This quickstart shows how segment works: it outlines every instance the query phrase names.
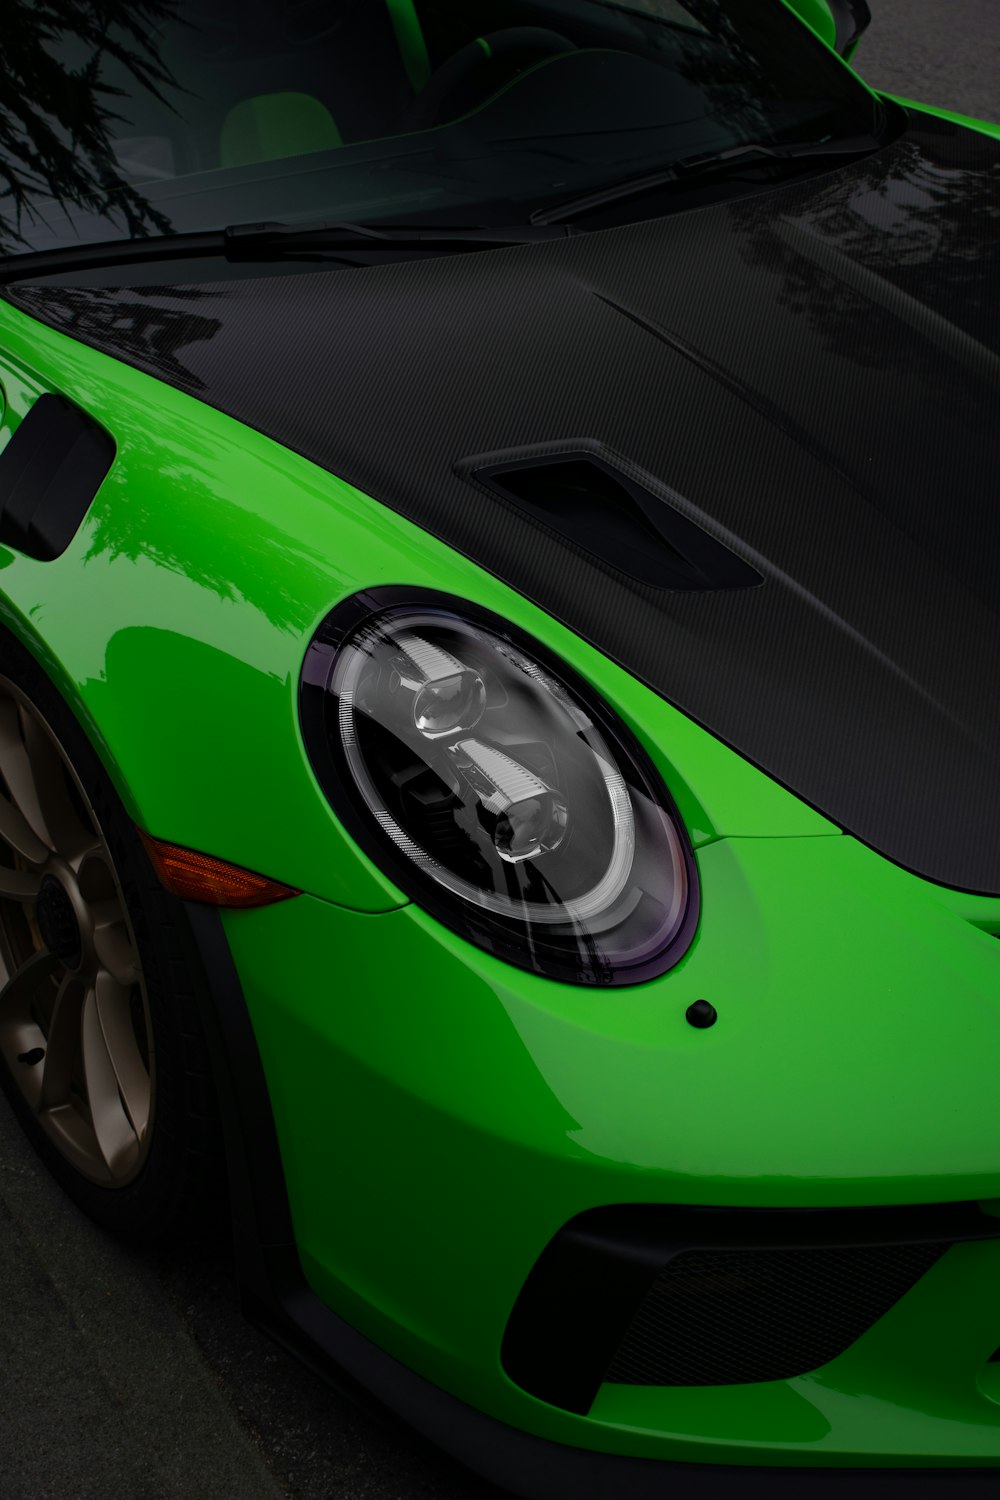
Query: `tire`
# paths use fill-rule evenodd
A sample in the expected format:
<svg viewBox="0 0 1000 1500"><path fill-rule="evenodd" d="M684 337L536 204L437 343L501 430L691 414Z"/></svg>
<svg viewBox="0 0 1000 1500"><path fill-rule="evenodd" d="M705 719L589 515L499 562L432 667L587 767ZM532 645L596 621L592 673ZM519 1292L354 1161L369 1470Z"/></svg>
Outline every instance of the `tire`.
<svg viewBox="0 0 1000 1500"><path fill-rule="evenodd" d="M0 629L0 1081L35 1148L60 1184L88 1215L117 1234L141 1241L198 1234L218 1224L225 1193L223 1156L211 1065L199 1017L197 979L183 906L162 888L105 769L77 721L38 664L12 636Z"/></svg>

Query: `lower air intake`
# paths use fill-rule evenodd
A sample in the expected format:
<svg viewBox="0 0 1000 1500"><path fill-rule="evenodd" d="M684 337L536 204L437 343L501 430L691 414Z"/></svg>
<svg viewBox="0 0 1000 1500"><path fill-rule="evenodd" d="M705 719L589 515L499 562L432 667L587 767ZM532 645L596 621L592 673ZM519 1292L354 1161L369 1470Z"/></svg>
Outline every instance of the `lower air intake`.
<svg viewBox="0 0 1000 1500"><path fill-rule="evenodd" d="M826 1248L694 1250L675 1256L660 1272L632 1321L604 1378L619 1385L692 1386L761 1382L793 1377L818 1368L843 1352L917 1283L949 1246L939 1243Z"/></svg>

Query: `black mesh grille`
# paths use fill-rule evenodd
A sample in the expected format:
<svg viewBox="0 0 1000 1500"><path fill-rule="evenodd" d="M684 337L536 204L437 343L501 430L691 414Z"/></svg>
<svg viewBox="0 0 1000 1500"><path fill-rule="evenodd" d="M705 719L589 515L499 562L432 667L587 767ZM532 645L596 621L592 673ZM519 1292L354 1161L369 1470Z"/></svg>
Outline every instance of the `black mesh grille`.
<svg viewBox="0 0 1000 1500"><path fill-rule="evenodd" d="M907 1292L949 1246L938 1243L836 1248L705 1250L686 1251L669 1261L649 1291L617 1351L605 1378L614 1383L669 1386L750 1383L791 1377L815 1369L840 1354Z"/></svg>

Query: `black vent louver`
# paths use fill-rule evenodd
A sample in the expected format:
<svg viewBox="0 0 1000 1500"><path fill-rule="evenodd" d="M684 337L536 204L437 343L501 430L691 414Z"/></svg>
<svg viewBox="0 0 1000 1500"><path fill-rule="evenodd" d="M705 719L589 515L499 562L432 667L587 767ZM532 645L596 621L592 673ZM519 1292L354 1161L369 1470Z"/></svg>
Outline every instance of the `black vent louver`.
<svg viewBox="0 0 1000 1500"><path fill-rule="evenodd" d="M586 1414L603 1383L694 1387L753 1383L803 1375L836 1358L908 1293L955 1242L1000 1239L1000 1220L971 1202L907 1207L791 1210L723 1209L659 1205L622 1205L585 1210L556 1233L530 1271L512 1310L502 1341L501 1361L508 1376L531 1395L565 1410Z"/></svg>
<svg viewBox="0 0 1000 1500"><path fill-rule="evenodd" d="M669 590L700 591L753 587L763 581L758 572L672 505L668 489L661 494L600 455L586 451L571 451L526 458L508 455L468 460L459 466L460 473L479 482L527 516L563 537L591 558L642 583Z"/></svg>
<svg viewBox="0 0 1000 1500"><path fill-rule="evenodd" d="M669 1386L692 1386L759 1382L791 1378L817 1368L837 1357L893 1306L942 1255L947 1244L904 1244L896 1245L758 1250L692 1251L672 1259L662 1270L631 1324L604 1378L612 1383Z"/></svg>
<svg viewBox="0 0 1000 1500"><path fill-rule="evenodd" d="M66 550L79 528L115 457L115 442L109 434L66 397L44 393L24 416L0 455L0 542L41 561L51 561Z"/></svg>

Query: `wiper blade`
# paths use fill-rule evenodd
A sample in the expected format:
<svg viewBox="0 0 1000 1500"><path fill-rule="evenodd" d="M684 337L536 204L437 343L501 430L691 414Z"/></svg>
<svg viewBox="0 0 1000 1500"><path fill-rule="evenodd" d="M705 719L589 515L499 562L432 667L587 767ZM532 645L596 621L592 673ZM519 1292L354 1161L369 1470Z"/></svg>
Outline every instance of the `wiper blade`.
<svg viewBox="0 0 1000 1500"><path fill-rule="evenodd" d="M272 252L297 254L315 250L321 254L346 249L366 252L398 249L403 251L468 246L472 249L501 248L506 246L540 242L580 232L570 225L550 226L527 223L506 226L367 225L351 223L323 224L308 226L274 223L236 225L224 231L228 258L236 260L268 257Z"/></svg>
<svg viewBox="0 0 1000 1500"><path fill-rule="evenodd" d="M538 226L554 226L575 219L593 210L673 184L682 184L704 176L756 163L795 161L806 165L813 160L820 162L832 159L855 159L871 154L883 144L873 136L828 139L773 146L763 143L747 143L722 151L696 154L673 162L667 167L650 174L626 180L533 213L529 223Z"/></svg>
<svg viewBox="0 0 1000 1500"><path fill-rule="evenodd" d="M63 272L147 262L213 257L233 262L262 262L285 259L336 261L349 265L368 264L367 256L373 253L488 249L540 242L580 232L570 225L454 226L368 226L343 222L305 226L278 222L238 224L223 229L185 234L167 234L138 239L102 241L6 256L0 259L0 283Z"/></svg>

